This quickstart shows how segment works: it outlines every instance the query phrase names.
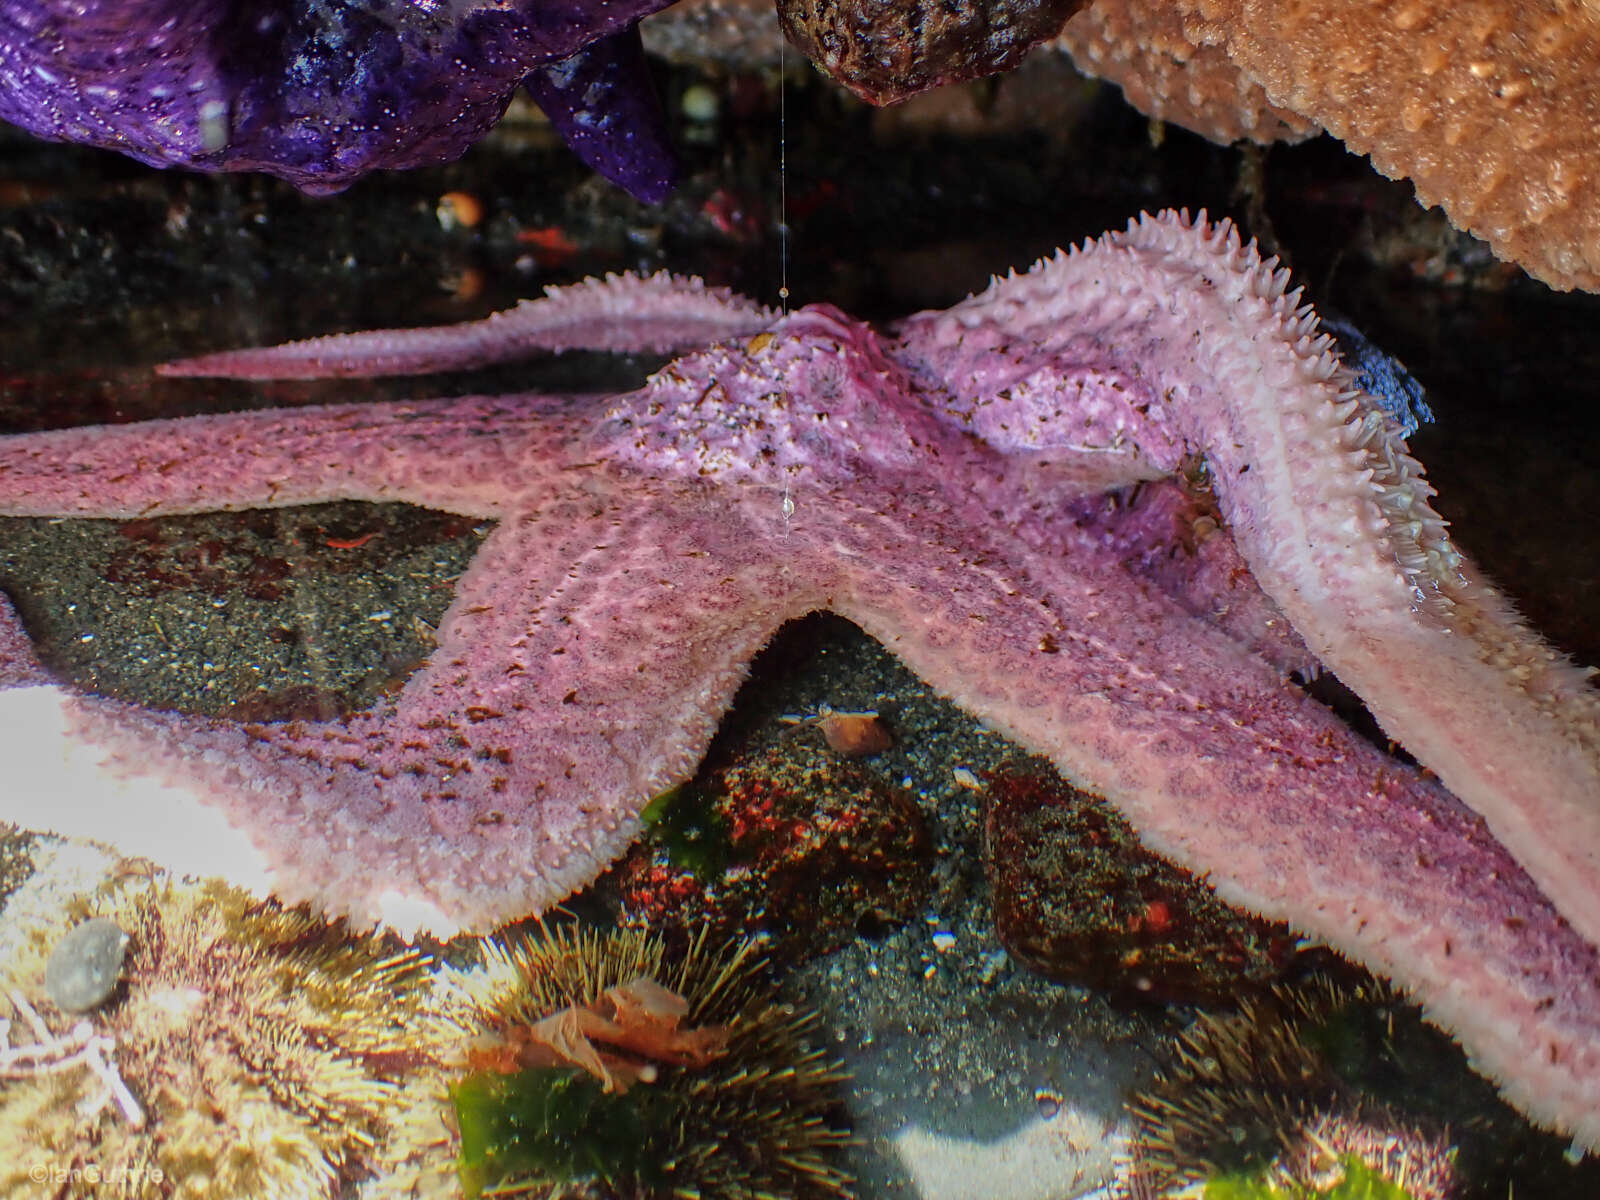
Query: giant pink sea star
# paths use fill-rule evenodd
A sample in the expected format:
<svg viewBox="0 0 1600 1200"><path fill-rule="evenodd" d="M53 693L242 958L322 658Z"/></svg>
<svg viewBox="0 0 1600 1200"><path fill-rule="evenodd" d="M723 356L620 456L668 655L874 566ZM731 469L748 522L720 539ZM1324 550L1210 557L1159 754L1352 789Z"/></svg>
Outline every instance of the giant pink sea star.
<svg viewBox="0 0 1600 1200"><path fill-rule="evenodd" d="M634 837L642 804L692 772L750 659L781 622L819 608L847 615L955 701L1125 809L1154 847L1207 874L1223 896L1316 934L1407 986L1525 1110L1600 1147L1600 708L1585 679L1522 627L1449 542L1396 428L1357 391L1285 281L1230 229L1165 213L1012 277L946 312L913 316L889 339L823 305L782 318L695 284L623 278L566 290L484 323L443 331L362 335L178 363L177 372L349 374L482 362L513 347L712 345L672 362L635 393L607 398L516 396L247 413L20 436L0 441L0 508L9 513L132 516L350 499L398 499L498 520L440 628L438 650L392 702L342 721L247 724L159 713L84 695L73 702L78 731L135 768L195 786L255 843L280 893L367 921L481 928L550 905L588 881ZM1228 540L1216 539L1175 589L1127 568L1118 533L1084 516L1084 496L1204 459L1242 559L1269 596L1236 588L1219 608ZM1279 615L1368 702L1380 721L1458 794L1358 738L1287 681ZM0 683L37 683L39 673L8 609L0 606ZM33 825L59 823L56 810L27 797L3 814Z"/></svg>

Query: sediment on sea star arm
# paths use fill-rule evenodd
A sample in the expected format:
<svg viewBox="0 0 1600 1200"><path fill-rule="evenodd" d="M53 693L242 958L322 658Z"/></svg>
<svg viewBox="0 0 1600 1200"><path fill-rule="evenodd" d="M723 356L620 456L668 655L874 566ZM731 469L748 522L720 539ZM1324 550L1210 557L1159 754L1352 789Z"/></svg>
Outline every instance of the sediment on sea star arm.
<svg viewBox="0 0 1600 1200"><path fill-rule="evenodd" d="M578 349L617 352L669 352L760 331L774 320L778 313L725 289L707 287L701 280L660 274L647 277L614 274L561 287L547 287L545 298L533 299L479 321L410 330L382 330L316 338L274 347L229 351L161 364L155 370L163 375L232 377L245 379L358 377L416 374L477 367L547 353Z"/></svg>
<svg viewBox="0 0 1600 1200"><path fill-rule="evenodd" d="M1182 453L1204 454L1228 525L1252 571L1320 659L1364 699L1384 728L1476 811L1581 933L1600 943L1600 702L1582 674L1532 633L1452 545L1427 501L1432 492L1395 429L1358 393L1314 330L1314 318L1283 291L1288 276L1261 262L1226 222L1211 230L1166 213L1004 281L946 312L923 314L905 323L903 359L930 388L948 388L957 417L991 438L1080 437L1090 418L1059 420L1062 399L1053 382L1094 365L1103 378L1071 399L1073 414L1114 412L1121 425L1091 431L1175 468Z"/></svg>

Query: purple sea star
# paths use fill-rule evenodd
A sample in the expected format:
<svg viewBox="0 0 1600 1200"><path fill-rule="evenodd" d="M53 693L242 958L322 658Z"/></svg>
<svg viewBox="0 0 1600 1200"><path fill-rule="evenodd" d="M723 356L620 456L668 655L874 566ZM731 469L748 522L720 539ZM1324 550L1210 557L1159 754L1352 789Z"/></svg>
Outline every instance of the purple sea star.
<svg viewBox="0 0 1600 1200"><path fill-rule="evenodd" d="M1223 897L1314 934L1404 984L1527 1112L1600 1148L1600 762L1596 697L1584 678L1524 628L1451 545L1396 427L1357 390L1286 279L1231 230L1165 213L1013 276L946 312L917 315L889 339L823 305L782 317L691 283L623 278L566 289L487 321L445 330L357 335L176 363L173 373L349 375L464 365L540 348L709 345L622 397L509 396L247 413L19 436L0 441L0 511L126 517L351 499L401 500L500 520L459 587L432 658L392 701L343 721L246 724L160 713L84 695L69 702L77 735L110 749L112 767L192 786L252 840L281 895L369 921L480 928L550 905L594 877L635 835L641 805L692 772L751 657L781 622L819 608L845 614L962 706L1124 809L1153 847L1208 876ZM1153 481L1112 520L1098 493L1204 462L1232 536L1207 540L1187 572L1133 561L1173 484ZM1359 738L1287 680L1286 667L1307 648L1361 693L1381 722L1457 793ZM0 682L37 683L39 668L0 607ZM0 816L62 827L64 807L24 797Z"/></svg>
<svg viewBox="0 0 1600 1200"><path fill-rule="evenodd" d="M519 0L504 4L439 5L418 0L326 0L309 6L280 0L88 0L5 0L0 3L0 117L43 137L113 148L151 165L267 172L316 194L342 190L367 172L453 161L498 121L518 85L524 83L583 161L644 200L659 201L670 189L676 165L643 60L636 23L671 0Z"/></svg>

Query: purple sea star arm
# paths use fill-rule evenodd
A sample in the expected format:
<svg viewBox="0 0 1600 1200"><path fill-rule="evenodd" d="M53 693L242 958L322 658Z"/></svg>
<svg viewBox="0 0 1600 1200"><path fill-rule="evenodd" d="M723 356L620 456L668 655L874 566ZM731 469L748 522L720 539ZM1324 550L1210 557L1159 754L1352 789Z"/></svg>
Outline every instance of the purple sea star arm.
<svg viewBox="0 0 1600 1200"><path fill-rule="evenodd" d="M590 44L570 57L535 69L523 82L573 153L598 172L648 204L666 200L676 181L678 166L662 109L651 85L637 25Z"/></svg>
<svg viewBox="0 0 1600 1200"><path fill-rule="evenodd" d="M393 705L337 722L237 723L158 713L87 696L71 702L78 732L111 751L111 764L201 793L237 828L247 829L277 893L366 921L432 929L481 928L549 906L589 880L636 834L636 814L650 796L690 775L752 656L782 621L821 604L825 569L796 570L765 553L773 532L754 529L704 484L622 479L575 461L592 447L603 400L523 396L257 412L25 435L0 441L0 507L10 513L144 515L297 503L336 497L421 503L502 520L462 580L428 665L409 681ZM16 684L33 681L10 609L4 645L18 644ZM782 517L775 501L763 508L769 523Z"/></svg>
<svg viewBox="0 0 1600 1200"><path fill-rule="evenodd" d="M419 0L326 0L307 6L276 0L6 0L0 7L0 116L40 136L113 148L152 165L268 172L315 193L341 190L369 171L452 161L494 125L526 74L622 33L668 0L511 0L503 4L440 5ZM623 125L648 112L650 80L612 54L607 86L593 93L548 93L552 117L574 129L608 121L604 105L618 105ZM640 180L654 195L661 181L638 150L660 142L656 128L647 128L642 142L630 146L624 131L590 153L602 171Z"/></svg>
<svg viewBox="0 0 1600 1200"><path fill-rule="evenodd" d="M539 478L556 479L571 460L568 448L578 445L594 423L592 398L509 396L373 405L321 406L59 430L0 439L0 509L10 515L136 517L301 504L333 499L403 500L475 516L494 516L505 510L504 478L519 475L524 495L537 490Z"/></svg>
<svg viewBox="0 0 1600 1200"><path fill-rule="evenodd" d="M1315 332L1315 317L1284 292L1287 275L1262 262L1225 221L1212 229L1169 213L1045 262L943 313L923 314L906 322L901 358L925 386L950 395L949 418L1012 450L1065 441L1136 445L1141 455L1172 469L1186 455L1204 455L1228 525L1253 573L1318 656L1365 700L1384 727L1473 807L1579 931L1600 943L1600 700L1580 672L1536 637L1454 547L1427 501L1432 493L1394 426L1368 403Z"/></svg>
<svg viewBox="0 0 1600 1200"><path fill-rule="evenodd" d="M583 348L624 353L681 350L760 331L778 316L774 311L723 289L707 287L701 280L658 274L647 277L614 274L564 287L547 286L545 298L529 300L479 321L413 330L384 330L316 338L275 347L229 351L158 365L158 373L177 376L211 376L255 379L350 377L414 374L475 367L551 352Z"/></svg>
<svg viewBox="0 0 1600 1200"><path fill-rule="evenodd" d="M589 881L637 835L637 814L651 796L691 775L752 656L782 621L821 604L826 572L796 572L765 553L767 538L700 486L621 486L594 474L571 477L504 517L460 582L428 664L410 679L393 704L333 722L240 723L153 712L87 696L73 702L78 731L110 751L110 764L194 791L250 836L277 894L359 920L448 933L459 927L480 929L548 907ZM441 502L424 455L391 454L382 479L333 489L358 498ZM246 415L197 419L220 441L258 447L265 458L277 456ZM174 512L192 507L183 501L150 509L110 496L118 487L101 481L98 494L105 509ZM324 409L306 416L342 436L345 411ZM14 615L5 609L0 649L18 639ZM469 401L452 403L462 416L484 414ZM23 508L7 493L0 507Z"/></svg>
<svg viewBox="0 0 1600 1200"><path fill-rule="evenodd" d="M1152 847L1204 874L1226 899L1288 922L1400 981L1523 1108L1592 1144L1600 1143L1600 954L1561 919L1476 816L1419 773L1350 735L1330 715L1218 632L1159 597L1130 590L1090 541L1074 539L1050 562L1028 550L1009 562L1000 533L980 557L951 551L948 532L926 524L938 511L923 499L873 495L862 506L835 506L829 540L841 553L864 562L884 561L893 544L894 572L856 572L832 605L874 635L931 685L1123 808ZM1019 644L1034 648L1024 664L1016 654Z"/></svg>
<svg viewBox="0 0 1600 1200"><path fill-rule="evenodd" d="M1077 457L1106 453L1079 446L1004 454L907 400L914 387L865 328L823 308L789 316L748 348L720 346L675 364L613 409L613 455L635 469L757 484L734 493L765 503L781 488L787 514L778 550L797 564L831 560L841 575L827 606L861 624L936 688L1125 809L1154 845L1209 876L1232 898L1287 919L1396 974L1529 1109L1588 1140L1600 1135L1594 1116L1600 1093L1600 981L1593 947L1570 928L1478 820L1432 780L1361 741L1251 650L1259 631L1195 609L1199 593L1142 570L1149 587L1130 579L1117 530L1081 516ZM1089 415L1137 417L1141 395L1102 397L1082 374L1075 399L1104 402ZM1058 418L1081 440L1083 411L1070 408ZM1138 473L1142 455L1123 457Z"/></svg>
<svg viewBox="0 0 1600 1200"><path fill-rule="evenodd" d="M445 619L439 648L390 708L331 723L239 724L151 713L106 701L81 699L82 731L133 769L208 791L229 822L248 830L278 895L356 919L447 935L462 927L479 930L547 908L588 882L638 835L638 813L653 795L691 775L715 729L714 717L730 702L748 661L773 630L728 616L748 608L750 591L773 597L774 623L784 615L788 582L769 563L729 561L724 547L689 541L665 549L696 560L681 581L703 583L691 599L662 579L650 590L606 591L623 559L601 568L596 552L621 538L659 545L664 531L640 512L575 496L545 508L537 520L562 530L520 528L493 535ZM501 559L546 563L508 589ZM650 670L641 672L630 648L638 638L651 646Z"/></svg>
<svg viewBox="0 0 1600 1200"><path fill-rule="evenodd" d="M111 0L83 5L51 0L13 0L0 6L0 117L42 137L110 147L150 164L185 163L216 153L227 140L230 91L220 69L212 34L224 11L220 5L174 0L157 0L137 6Z"/></svg>

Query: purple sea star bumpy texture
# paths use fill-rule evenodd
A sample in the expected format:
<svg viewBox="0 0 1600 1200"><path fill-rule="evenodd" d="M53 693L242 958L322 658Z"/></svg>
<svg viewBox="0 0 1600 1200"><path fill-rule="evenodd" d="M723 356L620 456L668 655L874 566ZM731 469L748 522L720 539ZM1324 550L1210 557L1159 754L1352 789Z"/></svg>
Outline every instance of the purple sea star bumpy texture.
<svg viewBox="0 0 1600 1200"><path fill-rule="evenodd" d="M784 620L821 608L848 616L956 702L1123 809L1152 846L1207 876L1224 898L1287 921L1402 982L1527 1112L1600 1148L1600 707L1586 680L1523 627L1448 540L1396 426L1360 392L1286 282L1230 229L1164 213L1007 279L947 311L918 314L888 337L821 305L784 317L682 280L617 278L561 290L489 320L445 330L357 335L173 364L170 373L329 375L413 371L571 346L700 346L622 397L507 396L234 414L0 439L0 512L128 517L336 499L401 500L498 520L439 629L437 651L395 698L343 721L239 723L161 713L85 695L70 701L77 734L110 750L112 769L188 784L254 842L279 893L368 921L482 928L554 903L593 878L635 835L642 805L692 772L754 654ZM1361 740L1286 677L1308 651L1340 676L1437 779ZM1160 542L1168 477L1203 458L1229 529L1194 548ZM0 605L0 683L38 684L39 668ZM61 803L0 804L0 817L59 826Z"/></svg>
<svg viewBox="0 0 1600 1200"><path fill-rule="evenodd" d="M0 116L40 136L116 149L151 165L268 172L316 194L341 190L368 172L445 162L457 158L500 118L517 86L524 82L586 163L646 200L660 200L670 188L675 168L665 129L642 59L635 23L671 0L514 0L505 4L377 0L0 0Z"/></svg>

